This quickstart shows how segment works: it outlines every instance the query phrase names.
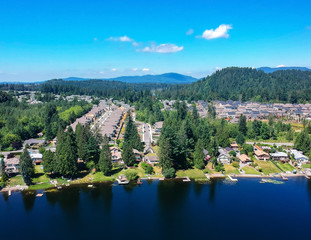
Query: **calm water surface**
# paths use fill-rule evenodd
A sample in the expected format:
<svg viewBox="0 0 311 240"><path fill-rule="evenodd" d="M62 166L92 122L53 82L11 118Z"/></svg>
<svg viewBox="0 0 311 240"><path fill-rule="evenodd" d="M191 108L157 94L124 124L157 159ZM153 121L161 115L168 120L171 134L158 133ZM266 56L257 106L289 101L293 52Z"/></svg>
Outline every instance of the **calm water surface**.
<svg viewBox="0 0 311 240"><path fill-rule="evenodd" d="M291 178L287 183L279 185L268 183L260 184L258 179L240 179L238 183L231 184L224 180L215 181L205 184L193 183L185 183L178 181L161 181L145 182L140 186L133 185L117 186L113 184L99 184L93 189L82 186L69 187L53 193L45 193L43 197L37 199L34 193L14 193L9 197L5 194L0 195L0 239L88 239L232 239L311 239L311 182L303 178Z"/></svg>

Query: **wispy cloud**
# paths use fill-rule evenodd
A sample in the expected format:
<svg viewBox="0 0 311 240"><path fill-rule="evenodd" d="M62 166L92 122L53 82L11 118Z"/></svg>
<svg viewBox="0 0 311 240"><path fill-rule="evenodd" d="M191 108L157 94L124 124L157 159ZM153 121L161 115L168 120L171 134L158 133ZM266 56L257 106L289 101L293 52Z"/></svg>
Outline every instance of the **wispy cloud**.
<svg viewBox="0 0 311 240"><path fill-rule="evenodd" d="M95 41L98 41L98 38L96 37L95 36L93 40Z"/></svg>
<svg viewBox="0 0 311 240"><path fill-rule="evenodd" d="M195 32L194 31L193 29L189 29L186 33L186 35L191 35Z"/></svg>
<svg viewBox="0 0 311 240"><path fill-rule="evenodd" d="M308 30L311 30L311 26L306 26L307 31Z"/></svg>
<svg viewBox="0 0 311 240"><path fill-rule="evenodd" d="M178 46L174 44L166 43L168 44L161 44L159 45L153 44L142 49L137 49L138 52L146 52L163 53L173 53L178 52L183 50L185 48L182 46Z"/></svg>
<svg viewBox="0 0 311 240"><path fill-rule="evenodd" d="M284 66L286 65L280 64L282 65L277 65L276 68L286 67Z"/></svg>
<svg viewBox="0 0 311 240"><path fill-rule="evenodd" d="M116 68L112 68L111 71L116 72L118 70Z"/></svg>
<svg viewBox="0 0 311 240"><path fill-rule="evenodd" d="M148 68L143 68L142 70L143 72L147 72L151 70Z"/></svg>
<svg viewBox="0 0 311 240"><path fill-rule="evenodd" d="M228 32L231 28L232 30L232 25L221 24L221 25L214 30L215 29L209 29L205 30L201 36L198 37L203 38L208 40L220 38L228 38L229 36Z"/></svg>
<svg viewBox="0 0 311 240"><path fill-rule="evenodd" d="M138 68L133 68L132 70L136 72L137 70L138 72Z"/></svg>
<svg viewBox="0 0 311 240"><path fill-rule="evenodd" d="M129 37L125 35L124 36L116 37L112 37L108 38L109 41L113 41L126 42L134 42L134 40Z"/></svg>

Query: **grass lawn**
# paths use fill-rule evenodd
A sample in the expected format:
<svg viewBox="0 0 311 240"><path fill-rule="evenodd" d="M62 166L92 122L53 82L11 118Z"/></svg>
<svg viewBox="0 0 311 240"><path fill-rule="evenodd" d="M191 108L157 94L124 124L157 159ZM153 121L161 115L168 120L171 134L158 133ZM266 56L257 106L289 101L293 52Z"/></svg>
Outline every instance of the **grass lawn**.
<svg viewBox="0 0 311 240"><path fill-rule="evenodd" d="M30 185L28 189L31 190L35 190L44 189L52 187L53 187L55 186L49 183L41 183L43 184Z"/></svg>
<svg viewBox="0 0 311 240"><path fill-rule="evenodd" d="M224 166L226 174L238 174L240 173L237 168L236 168L230 164L231 165L225 164L224 165Z"/></svg>
<svg viewBox="0 0 311 240"><path fill-rule="evenodd" d="M276 165L282 169L282 171L287 172L285 171L289 171L292 172L295 168L291 165L288 163L286 163L276 162Z"/></svg>
<svg viewBox="0 0 311 240"><path fill-rule="evenodd" d="M72 181L72 183L85 183L96 182L111 181L115 182L115 178L110 176L104 176L102 172L97 172L95 173L90 173L86 175L82 178L75 180ZM117 176L115 175L114 175L115 177ZM58 182L60 182L59 180Z"/></svg>
<svg viewBox="0 0 311 240"><path fill-rule="evenodd" d="M215 169L212 169L212 163L211 162L207 162L209 163L207 164L205 169L209 171L207 172L210 174L216 173Z"/></svg>
<svg viewBox="0 0 311 240"><path fill-rule="evenodd" d="M40 165L36 165L35 168L35 175L32 179L32 182L35 183L49 183L49 178L44 172Z"/></svg>
<svg viewBox="0 0 311 240"><path fill-rule="evenodd" d="M16 175L18 176L15 176L9 179L9 184L7 185L12 186L21 185L25 185L25 184L21 175Z"/></svg>
<svg viewBox="0 0 311 240"><path fill-rule="evenodd" d="M270 161L262 161L255 159L254 162L258 164L258 166L262 168L262 172L266 175L270 174L271 173L279 173L281 172L280 169L279 169Z"/></svg>
<svg viewBox="0 0 311 240"><path fill-rule="evenodd" d="M163 177L162 172L162 168L158 166L154 166L153 168L155 172L155 174L151 175L149 175L145 174L145 172L143 168L141 166L141 162L138 166L138 168L136 169L138 173L138 176L141 178L146 178L150 177L157 178L161 178Z"/></svg>
<svg viewBox="0 0 311 240"><path fill-rule="evenodd" d="M252 174L261 175L261 173L259 172L254 168L250 166L246 166L243 168L241 169L244 170L246 174Z"/></svg>
<svg viewBox="0 0 311 240"><path fill-rule="evenodd" d="M304 168L311 168L311 164L305 164L301 166Z"/></svg>
<svg viewBox="0 0 311 240"><path fill-rule="evenodd" d="M179 177L184 177L188 176L191 179L206 179L206 178L203 171L195 168L194 169L180 170L176 172L176 176Z"/></svg>

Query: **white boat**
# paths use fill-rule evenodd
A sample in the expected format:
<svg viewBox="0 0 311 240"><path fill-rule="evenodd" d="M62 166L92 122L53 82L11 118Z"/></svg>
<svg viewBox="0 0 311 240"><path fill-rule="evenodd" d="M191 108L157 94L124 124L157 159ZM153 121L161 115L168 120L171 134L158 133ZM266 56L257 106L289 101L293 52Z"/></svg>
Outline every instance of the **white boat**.
<svg viewBox="0 0 311 240"><path fill-rule="evenodd" d="M126 177L126 176L122 174L123 175L121 175L116 179L119 185L124 185L129 184L129 181Z"/></svg>

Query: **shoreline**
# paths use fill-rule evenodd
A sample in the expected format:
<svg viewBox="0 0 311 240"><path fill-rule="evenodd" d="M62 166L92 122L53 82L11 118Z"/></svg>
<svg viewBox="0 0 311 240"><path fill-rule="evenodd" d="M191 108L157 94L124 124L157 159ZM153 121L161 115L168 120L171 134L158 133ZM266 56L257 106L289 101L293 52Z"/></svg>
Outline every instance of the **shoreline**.
<svg viewBox="0 0 311 240"><path fill-rule="evenodd" d="M251 179L256 178L260 179L261 178L278 178L282 179L282 176L286 178L303 177L307 178L306 175L302 174L289 174L267 175L263 175L247 174L249 175L241 174L231 174L227 175L219 174L214 174L216 175L211 174L210 179L206 178L207 179L201 178L190 178L190 180L194 180L207 181L207 182L213 179L227 178L229 176L236 178L249 178ZM57 189L57 187L53 186L45 188L31 189L29 189L29 186L23 185L18 185L10 187L6 187L0 190L1 193L7 192L32 191L36 191L53 189ZM81 184L82 185L90 185L98 183L112 183L110 184L116 183L116 181L112 181L106 180L108 181L92 181L80 183L74 183L74 182L67 185L62 184L57 186L66 187L68 187ZM140 180L157 180L161 181L168 180L187 179L187 177L178 177L170 179L153 177L149 178L140 178ZM287 181L285 180L283 179L283 181Z"/></svg>

